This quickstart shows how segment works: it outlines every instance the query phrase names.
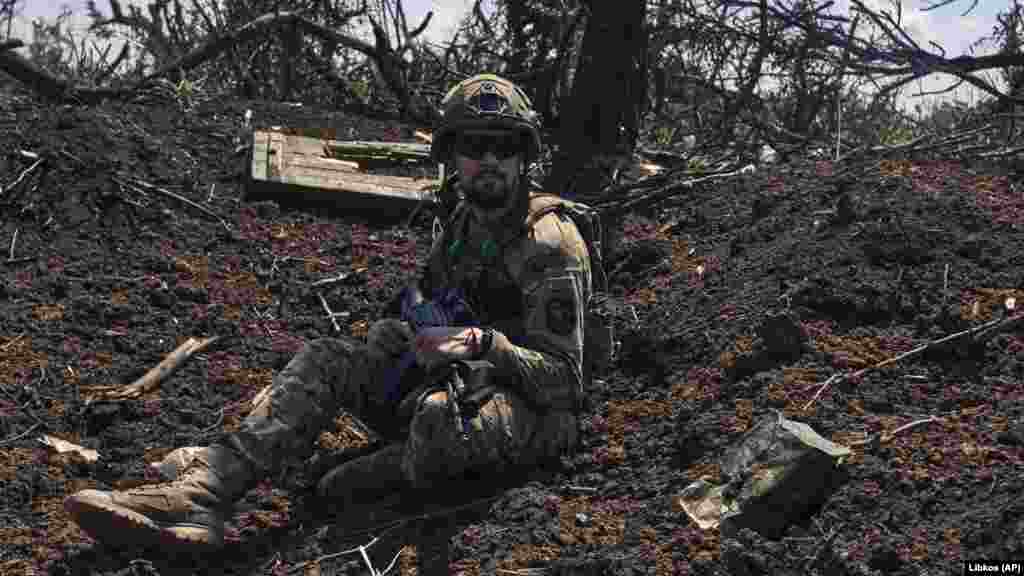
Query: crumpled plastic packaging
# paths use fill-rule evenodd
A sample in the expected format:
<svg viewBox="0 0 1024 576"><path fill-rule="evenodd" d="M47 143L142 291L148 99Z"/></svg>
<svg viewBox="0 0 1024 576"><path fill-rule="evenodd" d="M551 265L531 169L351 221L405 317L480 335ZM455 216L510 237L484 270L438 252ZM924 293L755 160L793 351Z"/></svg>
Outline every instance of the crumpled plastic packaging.
<svg viewBox="0 0 1024 576"><path fill-rule="evenodd" d="M852 451L820 436L809 425L786 418L778 411L775 416L764 417L719 459L724 484L719 486L701 479L686 487L674 500L674 504L683 511L702 529L719 528L725 537L743 528L749 528L768 538L781 538L789 525L801 519L807 512L826 498L838 463Z"/></svg>

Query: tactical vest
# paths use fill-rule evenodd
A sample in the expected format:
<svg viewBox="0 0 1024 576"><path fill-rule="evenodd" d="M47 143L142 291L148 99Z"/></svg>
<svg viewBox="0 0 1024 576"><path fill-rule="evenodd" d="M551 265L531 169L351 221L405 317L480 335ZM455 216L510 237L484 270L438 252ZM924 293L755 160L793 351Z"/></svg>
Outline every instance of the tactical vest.
<svg viewBox="0 0 1024 576"><path fill-rule="evenodd" d="M590 262L591 286L589 300L584 303L586 314L584 321L583 376L584 392L589 389L595 374L603 373L608 367L613 356L614 344L613 322L608 309L608 287L602 248L602 230L599 212L586 205L565 199L553 194L535 194L530 195L529 206L521 234L512 239L517 240L527 233L545 216L553 214L575 226L584 242ZM467 207L461 203L452 213L441 233L441 245L446 252L443 257L445 268L450 266L451 259L458 256L448 251L452 245L452 225L458 221ZM514 343L516 339L510 328L497 323L494 327L509 335ZM500 273L511 280L512 276L502 261ZM512 300L506 297L497 297L497 301L506 305ZM494 260L503 260L497 252ZM494 247L500 252L504 247ZM492 287L491 296L496 295ZM517 296L522 297L521 290Z"/></svg>

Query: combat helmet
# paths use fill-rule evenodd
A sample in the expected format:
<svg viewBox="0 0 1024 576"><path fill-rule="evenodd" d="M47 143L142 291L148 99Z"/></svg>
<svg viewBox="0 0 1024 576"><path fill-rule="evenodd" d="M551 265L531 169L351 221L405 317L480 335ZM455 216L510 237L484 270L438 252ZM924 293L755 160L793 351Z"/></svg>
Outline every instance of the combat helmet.
<svg viewBox="0 0 1024 576"><path fill-rule="evenodd" d="M529 136L525 140L528 147L527 158L536 158L542 146L537 113L533 110L532 103L523 90L510 81L493 74L480 74L464 80L448 91L441 104L440 116L435 126L431 148L432 159L436 162L443 162L446 151L450 150L453 135L460 130L473 129L507 129L518 130Z"/></svg>

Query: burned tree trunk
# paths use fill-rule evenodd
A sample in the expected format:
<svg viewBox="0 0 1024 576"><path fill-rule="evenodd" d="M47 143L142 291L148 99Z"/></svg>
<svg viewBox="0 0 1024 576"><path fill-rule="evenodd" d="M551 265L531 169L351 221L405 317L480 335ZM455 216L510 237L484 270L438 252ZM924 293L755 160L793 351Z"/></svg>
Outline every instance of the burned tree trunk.
<svg viewBox="0 0 1024 576"><path fill-rule="evenodd" d="M646 30L644 26L644 2L614 2L594 1L589 4L590 13L570 97L560 105L559 132L556 139L558 150L554 158L554 167L545 187L549 191L570 196L597 194L607 181L606 168L617 160L630 155L635 142L645 95L646 82L644 67L646 52Z"/></svg>

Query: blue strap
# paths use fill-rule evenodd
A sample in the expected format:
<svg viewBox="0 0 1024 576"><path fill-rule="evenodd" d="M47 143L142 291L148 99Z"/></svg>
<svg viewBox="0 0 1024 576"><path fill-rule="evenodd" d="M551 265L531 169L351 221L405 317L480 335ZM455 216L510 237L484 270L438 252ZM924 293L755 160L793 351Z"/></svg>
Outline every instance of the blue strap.
<svg viewBox="0 0 1024 576"><path fill-rule="evenodd" d="M403 292L401 302L401 319L409 323L417 333L425 327L448 326L479 326L478 320L459 289L441 289L434 292L431 300L414 303L416 293L407 287ZM409 351L404 354L398 363L388 368L384 377L384 386L387 400L395 404L410 390L420 382L402 382L408 370L416 365L415 353Z"/></svg>

